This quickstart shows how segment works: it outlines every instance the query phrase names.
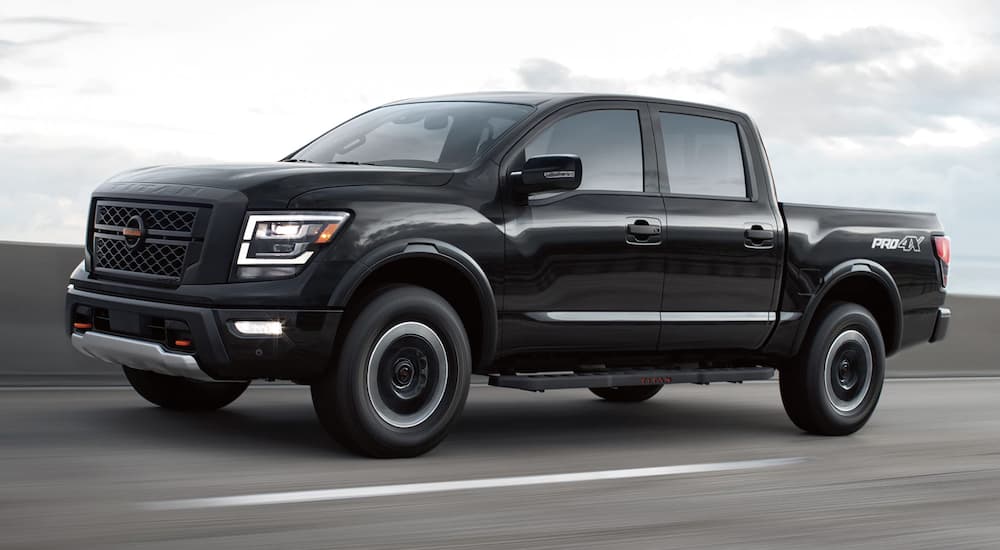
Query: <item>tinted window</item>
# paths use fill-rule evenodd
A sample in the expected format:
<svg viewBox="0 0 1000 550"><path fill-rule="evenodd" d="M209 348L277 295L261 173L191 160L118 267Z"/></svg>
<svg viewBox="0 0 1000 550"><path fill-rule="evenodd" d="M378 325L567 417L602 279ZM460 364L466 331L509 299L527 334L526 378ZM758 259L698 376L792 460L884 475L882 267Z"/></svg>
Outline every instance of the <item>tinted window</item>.
<svg viewBox="0 0 1000 550"><path fill-rule="evenodd" d="M293 158L323 163L340 162L451 169L469 165L472 160L485 151L507 130L534 110L523 105L481 102L427 102L382 107L361 115L335 128L297 153Z"/></svg>
<svg viewBox="0 0 1000 550"><path fill-rule="evenodd" d="M706 195L724 197L747 197L743 158L736 124L725 120L680 114L661 113L660 117L670 192L677 194Z"/></svg>
<svg viewBox="0 0 1000 550"><path fill-rule="evenodd" d="M581 157L583 168L583 178L580 189L627 191L643 191L643 173L642 150L638 112L633 110L600 110L580 113L561 119L532 140L525 149L526 158L547 154L575 154Z"/></svg>

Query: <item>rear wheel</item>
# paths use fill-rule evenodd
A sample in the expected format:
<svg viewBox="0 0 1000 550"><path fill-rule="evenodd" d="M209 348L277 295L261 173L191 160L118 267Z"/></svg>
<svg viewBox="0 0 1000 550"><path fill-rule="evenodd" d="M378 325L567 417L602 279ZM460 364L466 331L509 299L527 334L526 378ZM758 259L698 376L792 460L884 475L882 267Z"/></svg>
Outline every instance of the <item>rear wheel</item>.
<svg viewBox="0 0 1000 550"><path fill-rule="evenodd" d="M826 308L822 313L797 359L781 369L779 379L780 391L785 409L790 419L800 428L809 432L824 435L847 435L863 427L874 412L881 393L885 370L884 342L878 324L868 310L859 305L851 303L836 303Z"/></svg>
<svg viewBox="0 0 1000 550"><path fill-rule="evenodd" d="M590 391L596 395L608 401L615 402L639 402L647 400L654 396L662 389L662 385L651 385L647 386L631 386L590 388Z"/></svg>
<svg viewBox="0 0 1000 550"><path fill-rule="evenodd" d="M353 321L341 346L338 363L311 387L314 407L324 428L340 443L351 450L375 457L408 457L424 454L442 441L464 406L469 388L471 365L471 353L466 332L459 316L445 299L430 290L413 286L400 286L384 290L368 303Z"/></svg>
<svg viewBox="0 0 1000 550"><path fill-rule="evenodd" d="M137 393L148 401L161 407L174 410L197 411L216 410L229 404L239 397L246 389L250 382L206 382L180 377L165 375L149 371L135 369L123 366L124 374Z"/></svg>

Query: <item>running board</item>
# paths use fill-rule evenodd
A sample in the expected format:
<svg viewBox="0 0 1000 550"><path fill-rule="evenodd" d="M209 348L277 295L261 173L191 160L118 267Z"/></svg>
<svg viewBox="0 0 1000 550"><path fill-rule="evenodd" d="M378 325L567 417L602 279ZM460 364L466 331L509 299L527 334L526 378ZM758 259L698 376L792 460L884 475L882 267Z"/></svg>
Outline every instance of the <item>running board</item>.
<svg viewBox="0 0 1000 550"><path fill-rule="evenodd" d="M543 391L551 389L592 388L655 385L684 383L707 384L714 382L738 382L771 379L775 372L773 368L759 367L740 367L736 368L707 368L667 369L653 368L608 370L597 372L588 372L557 374L541 374L489 375L489 385L533 391Z"/></svg>

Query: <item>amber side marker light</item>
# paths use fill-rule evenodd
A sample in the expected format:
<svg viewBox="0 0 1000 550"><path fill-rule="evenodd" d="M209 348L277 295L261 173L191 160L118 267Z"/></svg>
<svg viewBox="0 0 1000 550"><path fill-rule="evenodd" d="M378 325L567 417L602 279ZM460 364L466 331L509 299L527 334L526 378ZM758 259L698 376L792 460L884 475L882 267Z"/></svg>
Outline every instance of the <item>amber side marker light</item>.
<svg viewBox="0 0 1000 550"><path fill-rule="evenodd" d="M191 347L192 343L191 340L179 339L178 339L174 341L174 345L177 347Z"/></svg>
<svg viewBox="0 0 1000 550"><path fill-rule="evenodd" d="M74 329L83 330L87 330L93 328L93 326L91 323L79 322L74 322L72 326L73 326Z"/></svg>
<svg viewBox="0 0 1000 550"><path fill-rule="evenodd" d="M335 223L327 224L317 237L314 242L317 244L325 244L329 242L333 237L339 228L339 224Z"/></svg>

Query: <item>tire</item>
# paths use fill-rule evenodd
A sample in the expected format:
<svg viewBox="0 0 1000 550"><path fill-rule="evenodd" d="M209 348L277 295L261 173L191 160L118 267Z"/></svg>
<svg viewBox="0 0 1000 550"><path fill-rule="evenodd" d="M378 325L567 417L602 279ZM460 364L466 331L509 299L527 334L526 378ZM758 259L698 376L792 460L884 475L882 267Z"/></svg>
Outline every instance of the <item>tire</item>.
<svg viewBox="0 0 1000 550"><path fill-rule="evenodd" d="M882 389L885 372L885 350L883 337L876 321L869 311L860 305L849 303L834 303L821 312L798 357L781 369L779 377L780 392L785 410L792 422L803 430L815 434L837 436L854 433L866 424L876 408Z"/></svg>
<svg viewBox="0 0 1000 550"><path fill-rule="evenodd" d="M350 450L373 457L386 458L414 457L428 452L442 441L462 410L468 394L471 372L471 352L465 329L458 314L444 298L428 289L412 286L395 286L376 293L352 322L341 344L337 363L311 388L314 407L321 424L334 439Z"/></svg>
<svg viewBox="0 0 1000 550"><path fill-rule="evenodd" d="M148 401L163 408L184 411L207 411L220 409L231 403L244 393L250 382L207 382L156 373L122 366L124 373L129 382L139 395Z"/></svg>
<svg viewBox="0 0 1000 550"><path fill-rule="evenodd" d="M632 386L589 388L592 393L605 400L612 402L641 402L649 399L655 395L662 389L662 385L649 385L647 386Z"/></svg>

